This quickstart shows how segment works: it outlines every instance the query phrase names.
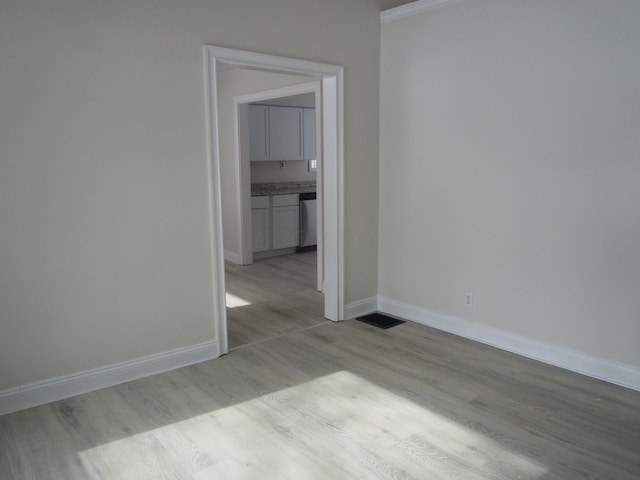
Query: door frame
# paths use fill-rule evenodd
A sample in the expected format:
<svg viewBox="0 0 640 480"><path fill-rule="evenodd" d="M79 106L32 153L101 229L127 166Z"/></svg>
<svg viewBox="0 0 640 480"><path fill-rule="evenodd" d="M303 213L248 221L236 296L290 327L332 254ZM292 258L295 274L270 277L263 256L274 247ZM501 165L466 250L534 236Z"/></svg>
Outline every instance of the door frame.
<svg viewBox="0 0 640 480"><path fill-rule="evenodd" d="M248 136L246 110L243 115L241 109L251 103L264 101L308 93L313 93L315 97L316 135L317 142L316 157L318 161L316 173L317 199L317 230L318 234L317 255L317 289L323 292L324 284L324 249L323 234L324 230L322 208L323 203L322 132L322 113L321 84L318 80L284 87L235 96L233 97L235 156L235 167L237 200L239 215L238 229L239 249L239 260L242 265L252 264L253 260L251 241L251 189L249 152L243 146L243 140L248 142L248 138L242 138Z"/></svg>
<svg viewBox="0 0 640 480"><path fill-rule="evenodd" d="M337 321L344 320L344 192L343 184L344 165L344 68L340 66L252 52L205 45L203 49L204 61L209 187L210 232L212 257L214 327L220 356L228 352L222 225L218 107L217 75L218 63L227 64L279 73L321 77L322 119L322 137L323 166L322 170L324 245L324 316L330 320Z"/></svg>

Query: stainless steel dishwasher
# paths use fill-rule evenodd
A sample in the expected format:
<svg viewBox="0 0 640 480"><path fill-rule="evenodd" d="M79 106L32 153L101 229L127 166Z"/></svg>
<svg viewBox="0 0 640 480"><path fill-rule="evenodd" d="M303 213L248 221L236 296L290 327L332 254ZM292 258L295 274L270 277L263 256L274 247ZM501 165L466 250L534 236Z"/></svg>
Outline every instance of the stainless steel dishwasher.
<svg viewBox="0 0 640 480"><path fill-rule="evenodd" d="M299 223L300 227L299 237L300 243L299 250L304 250L313 249L317 244L317 219L316 206L317 208L316 192L312 192L310 193L301 193L299 198L300 212L300 219Z"/></svg>

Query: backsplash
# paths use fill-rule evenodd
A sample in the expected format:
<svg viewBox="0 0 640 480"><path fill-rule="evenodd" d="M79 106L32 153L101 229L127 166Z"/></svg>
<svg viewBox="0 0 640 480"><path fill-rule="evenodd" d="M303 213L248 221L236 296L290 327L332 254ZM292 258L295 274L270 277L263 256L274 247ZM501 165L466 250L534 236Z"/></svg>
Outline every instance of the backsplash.
<svg viewBox="0 0 640 480"><path fill-rule="evenodd" d="M300 161L271 161L251 162L251 184L260 183L297 182L316 181L316 170L308 171L308 161L304 160ZM280 167L281 163L285 166Z"/></svg>

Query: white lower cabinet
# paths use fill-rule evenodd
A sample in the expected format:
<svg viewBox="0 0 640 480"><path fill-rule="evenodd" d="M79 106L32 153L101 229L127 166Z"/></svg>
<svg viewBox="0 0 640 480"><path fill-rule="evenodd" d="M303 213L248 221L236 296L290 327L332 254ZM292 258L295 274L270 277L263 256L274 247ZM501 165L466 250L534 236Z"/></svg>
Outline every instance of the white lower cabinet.
<svg viewBox="0 0 640 480"><path fill-rule="evenodd" d="M251 197L252 215L252 252L259 252L271 249L271 230L270 207L270 197L268 196Z"/></svg>
<svg viewBox="0 0 640 480"><path fill-rule="evenodd" d="M295 247L299 245L299 195L294 194L290 195L280 195L252 197L252 239L253 245L252 249L253 253Z"/></svg>
<svg viewBox="0 0 640 480"><path fill-rule="evenodd" d="M272 221L273 243L273 248L276 249L294 247L299 245L299 195L280 195L272 197Z"/></svg>
<svg viewBox="0 0 640 480"><path fill-rule="evenodd" d="M270 249L269 240L269 213L267 209L252 209L252 238L253 252L265 251Z"/></svg>

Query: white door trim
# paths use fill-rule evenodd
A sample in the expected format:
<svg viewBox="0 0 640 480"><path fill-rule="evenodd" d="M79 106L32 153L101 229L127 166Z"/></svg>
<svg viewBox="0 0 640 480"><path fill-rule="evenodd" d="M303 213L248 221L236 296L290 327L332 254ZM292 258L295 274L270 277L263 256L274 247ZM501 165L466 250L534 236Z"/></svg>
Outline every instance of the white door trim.
<svg viewBox="0 0 640 480"><path fill-rule="evenodd" d="M344 320L344 201L343 178L344 142L344 68L340 66L212 46L204 46L205 81L208 164L209 171L210 227L212 257L214 325L221 355L228 352L225 300L224 265L222 226L217 89L217 62L283 73L321 76L323 109L322 128L322 144L324 167L322 172L324 197L323 202L325 271L324 276L325 317L334 321Z"/></svg>

